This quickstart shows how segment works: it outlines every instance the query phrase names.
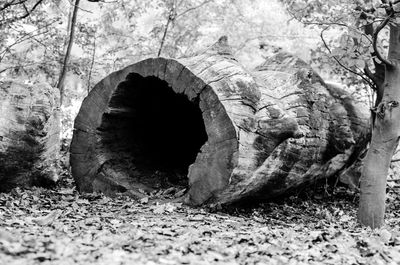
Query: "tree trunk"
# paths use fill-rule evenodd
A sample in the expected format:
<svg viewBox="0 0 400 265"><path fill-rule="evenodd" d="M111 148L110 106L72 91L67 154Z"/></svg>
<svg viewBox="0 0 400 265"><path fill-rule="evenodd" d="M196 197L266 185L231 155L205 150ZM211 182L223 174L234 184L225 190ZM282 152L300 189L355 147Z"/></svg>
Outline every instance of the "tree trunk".
<svg viewBox="0 0 400 265"><path fill-rule="evenodd" d="M53 88L48 85L43 84L27 85L10 81L0 82L0 191L6 191L17 186L28 186L55 183L58 178L58 153L60 141L59 140L59 122L58 98L57 93Z"/></svg>
<svg viewBox="0 0 400 265"><path fill-rule="evenodd" d="M382 226L384 222L386 187L386 180L391 160L398 143L400 132L400 108L398 107L400 100L400 31L398 26L391 24L390 29L389 53L388 58L391 64L386 66L384 88L381 102L377 106L371 142L367 155L364 161L364 166L361 179L361 191L358 215L359 222L364 225L374 228Z"/></svg>
<svg viewBox="0 0 400 265"><path fill-rule="evenodd" d="M319 178L330 177L340 172L357 160L359 151L365 147L368 130L368 119L358 112L349 95L337 88L326 85L316 73L301 60L285 53L278 54L250 73L242 67L233 56L224 36L217 42L209 48L190 57L177 60L161 58L144 60L109 75L95 86L84 101L75 122L75 127L71 148L71 160L72 172L80 191L100 191L111 194L120 191L145 193L166 185L187 183L189 189L185 197L186 202L193 205L208 203L226 204L248 198L261 199L271 198L312 182Z"/></svg>

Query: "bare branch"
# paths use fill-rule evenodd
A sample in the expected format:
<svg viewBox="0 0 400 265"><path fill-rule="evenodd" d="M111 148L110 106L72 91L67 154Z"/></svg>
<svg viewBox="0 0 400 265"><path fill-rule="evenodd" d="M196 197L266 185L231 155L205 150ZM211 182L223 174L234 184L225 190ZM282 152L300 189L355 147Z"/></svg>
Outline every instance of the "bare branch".
<svg viewBox="0 0 400 265"><path fill-rule="evenodd" d="M189 8L176 16L176 18L177 18L186 14L187 14L187 13L202 7L203 6L215 0L207 0L198 5L194 7L190 8Z"/></svg>
<svg viewBox="0 0 400 265"><path fill-rule="evenodd" d="M10 2L5 3L1 8L0 6L0 11L2 11L12 6L21 4L26 2L28 0L22 0L18 2L16 2L13 0Z"/></svg>
<svg viewBox="0 0 400 265"><path fill-rule="evenodd" d="M359 34L364 36L372 45L372 40L368 34L362 31L360 31L360 29L368 25L363 25L359 27L354 27L345 23L341 22L339 21L341 20L336 21L332 21L328 22L323 21L313 22L309 21L305 21L299 18L289 10L287 10L293 19L294 19L305 25L309 25L328 26L335 26L344 27L350 29L359 33ZM368 24L372 25L371 26L375 23L379 21L380 20L376 20Z"/></svg>
<svg viewBox="0 0 400 265"><path fill-rule="evenodd" d="M37 0L37 1L34 5L30 10L27 10L26 6L24 4L27 1L21 1L17 4L23 4L25 9L26 11L24 15L19 16L9 19L3 20L5 21L0 22L0 27L4 26L2 25L7 25L7 24L15 22L15 21L23 19L29 16L43 1L44 0Z"/></svg>
<svg viewBox="0 0 400 265"><path fill-rule="evenodd" d="M380 23L375 30L373 34L373 47L376 57L383 63L388 66L393 66L393 64L388 60L383 57L379 51L378 47L377 46L377 41L379 32L387 25L390 20L391 16L392 15L388 15L385 19L385 20Z"/></svg>
<svg viewBox="0 0 400 265"><path fill-rule="evenodd" d="M38 36L49 32L48 28L46 31L40 32L40 30L44 29L53 24L57 22L57 20L54 20L54 21L47 24L30 32L26 33L16 40L14 40L16 41L3 49L5 50L0 51L0 62L1 62L7 52L14 46L30 39L36 39L34 38ZM38 32L40 33L35 34L33 33ZM19 32L21 36L21 34L23 33Z"/></svg>
<svg viewBox="0 0 400 265"><path fill-rule="evenodd" d="M0 52L0 63L3 60L6 54L12 47L29 39L34 39L34 37L44 34L45 34L50 31L47 30L47 31L36 33L38 34L30 35L30 33L24 36L17 40L13 43L7 47L6 47L4 51Z"/></svg>
<svg viewBox="0 0 400 265"><path fill-rule="evenodd" d="M365 66L364 71L367 76L374 82L375 86L375 90L376 96L374 105L377 106L380 102L383 95L383 85L385 77L385 66L383 62L378 62L376 58L376 54L374 50L371 53L373 63L375 67L375 71L373 74L367 63ZM363 25L365 34L370 35L373 39L374 32L375 32L373 24L379 20L375 18L372 23L367 23ZM367 19L370 14L375 12L375 8L367 9L363 9L360 6L360 10L363 10L360 15L359 20L363 20ZM375 113L372 113L373 121ZM380 19L381 23L385 19Z"/></svg>

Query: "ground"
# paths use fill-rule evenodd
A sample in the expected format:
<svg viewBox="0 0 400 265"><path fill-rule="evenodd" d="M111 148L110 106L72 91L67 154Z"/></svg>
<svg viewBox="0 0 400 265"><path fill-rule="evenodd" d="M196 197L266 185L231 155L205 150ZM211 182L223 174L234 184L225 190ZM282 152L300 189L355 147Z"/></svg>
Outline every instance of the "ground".
<svg viewBox="0 0 400 265"><path fill-rule="evenodd" d="M0 264L175 264L400 264L400 231L398 225L400 218L398 199L395 192L399 187L393 184L388 199L387 225L383 228L373 231L358 226L356 222L357 195L353 195L344 189L336 188L328 194L315 194L308 198L294 195L286 199L255 206L249 209L237 208L214 210L188 207L178 203L161 201L154 197L137 200L123 195L112 198L99 194L80 194L75 191L71 180L53 189L36 188L26 189L15 189L10 193L0 193Z"/></svg>

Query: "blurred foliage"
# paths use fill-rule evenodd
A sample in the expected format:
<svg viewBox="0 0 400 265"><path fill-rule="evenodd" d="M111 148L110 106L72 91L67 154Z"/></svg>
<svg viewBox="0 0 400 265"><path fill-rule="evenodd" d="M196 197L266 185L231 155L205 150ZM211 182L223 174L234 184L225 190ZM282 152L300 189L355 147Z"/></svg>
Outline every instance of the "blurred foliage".
<svg viewBox="0 0 400 265"><path fill-rule="evenodd" d="M360 21L358 6L374 7L380 3L376 0L361 1L306 0L273 0L269 1L257 0L154 0L150 1L128 0L119 1L81 2L76 27L76 35L69 67L65 103L63 107L65 136L70 138L73 120L83 99L91 88L101 79L112 72L143 59L157 56L165 33L165 40L162 45L161 56L177 58L186 56L213 43L222 35L227 35L236 57L247 67L252 68L262 63L265 58L278 51L285 50L298 56L313 66L324 78L350 87L355 97L365 104L367 96L373 103L373 92L369 90L363 68L367 65L374 71L374 64L370 61L371 39L365 33L365 24L379 22L384 14L380 10L377 16ZM29 0L21 2L26 6L14 5L4 9L0 3L0 18L9 22L0 26L3 33L0 37L0 78L16 78L33 82L47 82L54 86L57 82L66 45L70 17L73 6L69 0ZM386 37L389 31L382 31L379 46L383 49L387 49ZM17 20L36 5L40 2L26 18ZM335 59L339 60L347 69L338 64ZM6 3L17 2L12 0L7 0ZM321 41L321 35L325 42Z"/></svg>
<svg viewBox="0 0 400 265"><path fill-rule="evenodd" d="M349 1L345 0L334 1L328 0L282 0L286 7L292 18L302 23L308 27L318 31L321 39L316 48L312 50L311 59L313 67L320 72L323 77L334 78L336 81L353 87L355 91L354 95L365 102L365 96L369 97L369 105L372 106L375 97L374 92L371 87L376 86L371 79L365 74L366 68L374 73L376 64L381 62L373 55L372 36L375 27L387 16L381 2L377 0L365 0L367 1L353 0ZM388 38L389 30L386 28L381 31L377 40L378 49L386 53L388 49Z"/></svg>
<svg viewBox="0 0 400 265"><path fill-rule="evenodd" d="M227 35L238 57L251 67L262 62L264 54L281 48L289 50L306 60L310 59L310 51L319 39L315 32L305 29L303 25L295 21L288 21L290 18L280 3L276 1L265 2L260 0L239 1L235 0L206 0L176 1L158 0L145 2L124 0L104 3L92 3L84 1L79 11L77 32L70 71L84 78L89 73L95 47L93 76L93 84L108 73L144 58L156 56L160 47L160 43L173 1L176 15L169 28L161 56L180 57L185 56L214 42L222 35ZM67 27L71 4L66 0L52 1L45 1L27 18L7 25L0 40L1 72L7 70L9 75L13 71L17 74L36 79L40 76L51 83L55 82L58 71L56 65L61 63L66 36ZM305 45L297 45L300 39Z"/></svg>
<svg viewBox="0 0 400 265"><path fill-rule="evenodd" d="M68 78L65 93L65 102L63 106L65 137L71 137L72 120L76 114L81 101L94 84L111 72L148 57L156 57L160 49L162 37L165 33L165 41L162 46L161 56L178 58L214 43L221 35L227 35L235 53L242 63L251 68L261 64L266 56L283 49L295 54L307 61L310 61L311 50L317 46L318 38L316 31L306 29L302 24L290 18L283 5L276 0L271 1L253 0L242 1L236 0L156 0L150 1L123 0L98 2L81 1L76 27L76 34L68 71ZM0 78L15 78L29 82L47 82L54 86L57 82L68 36L69 22L73 6L68 0L47 1L29 0L2 10L0 4L0 17L8 19L8 23L1 27L0 44ZM26 18L19 18L27 9L31 10L36 2L40 2ZM165 25L170 21L167 31ZM18 3L11 0L6 3Z"/></svg>

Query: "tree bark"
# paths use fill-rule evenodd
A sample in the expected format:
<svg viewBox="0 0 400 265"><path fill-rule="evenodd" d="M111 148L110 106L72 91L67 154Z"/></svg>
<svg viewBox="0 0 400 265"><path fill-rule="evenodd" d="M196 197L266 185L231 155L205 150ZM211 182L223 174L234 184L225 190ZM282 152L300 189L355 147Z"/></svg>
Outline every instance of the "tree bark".
<svg viewBox="0 0 400 265"><path fill-rule="evenodd" d="M386 192L386 180L391 160L398 143L400 132L400 110L398 106L400 101L400 55L399 51L400 47L400 31L398 25L390 24L390 34L388 59L391 65L386 65L383 89L382 98L376 109L375 121L373 127L371 143L364 162L361 180L361 191L358 215L358 219L361 224L374 228L381 227L384 223L385 204Z"/></svg>
<svg viewBox="0 0 400 265"><path fill-rule="evenodd" d="M58 95L54 88L46 84L27 85L11 81L0 82L0 191L6 191L17 186L25 186L53 184L58 180L58 153L60 141L59 136L60 131L59 124L59 100Z"/></svg>
<svg viewBox="0 0 400 265"><path fill-rule="evenodd" d="M286 53L277 54L253 71L245 70L233 56L226 37L222 37L216 44L189 57L177 60L164 58L148 59L111 74L95 86L84 101L75 122L75 127L71 148L71 168L79 190L88 192L101 191L110 194L127 190L133 194L145 193L157 188L157 183L166 178L168 183L187 181L188 191L183 199L192 206L208 203L228 204L245 199L263 200L272 198L320 179L340 173L357 160L359 153L366 146L368 130L368 119L359 112L348 94L337 88L328 85L303 61Z"/></svg>

